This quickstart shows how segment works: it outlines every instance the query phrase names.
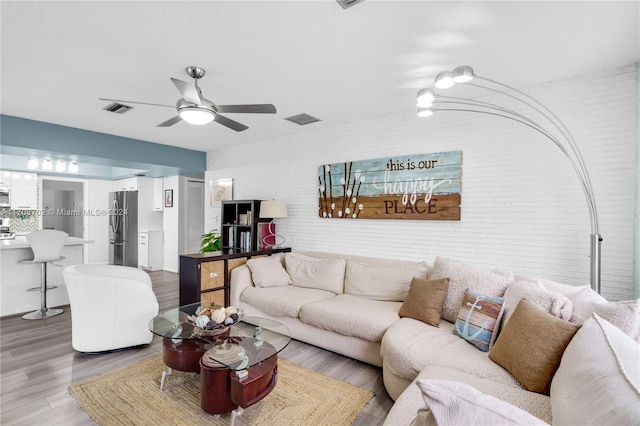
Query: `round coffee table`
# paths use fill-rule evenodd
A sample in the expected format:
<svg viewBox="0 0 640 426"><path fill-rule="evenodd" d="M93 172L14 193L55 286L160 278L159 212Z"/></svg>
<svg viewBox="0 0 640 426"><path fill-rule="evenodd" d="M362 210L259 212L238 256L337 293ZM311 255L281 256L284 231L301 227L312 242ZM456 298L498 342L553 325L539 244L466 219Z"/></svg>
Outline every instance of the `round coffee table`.
<svg viewBox="0 0 640 426"><path fill-rule="evenodd" d="M164 389L166 377L174 370L201 373L201 408L211 414L220 414L232 411L232 421L241 414L243 409L257 402L265 396L274 388L277 381L277 354L287 346L291 339L291 334L288 328L279 322L259 317L245 317L239 322L229 327L228 331L214 336L204 336L196 332L195 327L187 321L187 317L194 314L199 305L195 303L162 312L149 322L149 329L155 334L163 337L163 361L169 369L162 372L160 390Z"/></svg>

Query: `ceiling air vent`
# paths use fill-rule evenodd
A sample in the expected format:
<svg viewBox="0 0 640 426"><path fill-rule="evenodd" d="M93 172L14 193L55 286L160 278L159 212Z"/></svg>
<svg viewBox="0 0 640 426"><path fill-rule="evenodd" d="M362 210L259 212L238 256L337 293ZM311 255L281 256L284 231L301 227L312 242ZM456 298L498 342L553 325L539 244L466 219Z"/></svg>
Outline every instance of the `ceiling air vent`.
<svg viewBox="0 0 640 426"><path fill-rule="evenodd" d="M321 120L305 113L301 113L303 114L300 114L285 118L285 120L287 120L302 126L316 122L321 121Z"/></svg>
<svg viewBox="0 0 640 426"><path fill-rule="evenodd" d="M114 102L104 107L103 110L109 111L118 114L123 114L133 108L133 107L118 103Z"/></svg>
<svg viewBox="0 0 640 426"><path fill-rule="evenodd" d="M344 9L350 8L351 7L364 1L365 0L336 0L339 5Z"/></svg>

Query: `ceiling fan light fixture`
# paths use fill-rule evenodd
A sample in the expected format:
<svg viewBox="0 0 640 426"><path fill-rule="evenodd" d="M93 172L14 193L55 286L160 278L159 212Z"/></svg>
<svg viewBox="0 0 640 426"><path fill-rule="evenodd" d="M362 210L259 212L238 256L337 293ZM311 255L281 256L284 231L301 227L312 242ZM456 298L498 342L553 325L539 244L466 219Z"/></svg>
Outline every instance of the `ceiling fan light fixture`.
<svg viewBox="0 0 640 426"><path fill-rule="evenodd" d="M180 118L190 124L195 125L202 125L207 124L214 120L215 116L214 112L210 110L199 107L194 107L188 106L180 109L179 112Z"/></svg>

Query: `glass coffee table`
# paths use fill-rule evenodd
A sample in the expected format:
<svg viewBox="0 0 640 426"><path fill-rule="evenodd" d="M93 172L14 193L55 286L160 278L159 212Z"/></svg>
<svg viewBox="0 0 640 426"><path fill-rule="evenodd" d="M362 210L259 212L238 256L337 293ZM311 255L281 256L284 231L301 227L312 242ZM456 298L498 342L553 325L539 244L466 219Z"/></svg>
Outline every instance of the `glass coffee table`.
<svg viewBox="0 0 640 426"><path fill-rule="evenodd" d="M204 335L186 319L201 305L197 303L162 312L149 322L149 328L154 334L163 337L163 361L169 369L162 372L160 389L163 390L167 376L175 370L200 373L201 381L201 408L209 414L220 414L232 412L232 424L237 415L242 414L243 409L257 402L269 393L277 382L277 354L287 346L291 339L291 334L288 328L279 322L263 318L246 316L217 335Z"/></svg>

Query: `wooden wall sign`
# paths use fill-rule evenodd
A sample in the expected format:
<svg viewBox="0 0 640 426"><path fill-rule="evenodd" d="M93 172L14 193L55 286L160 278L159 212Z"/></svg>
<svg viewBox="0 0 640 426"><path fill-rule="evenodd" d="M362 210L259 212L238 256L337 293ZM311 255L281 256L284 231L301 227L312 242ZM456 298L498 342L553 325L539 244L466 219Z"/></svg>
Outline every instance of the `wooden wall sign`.
<svg viewBox="0 0 640 426"><path fill-rule="evenodd" d="M323 218L366 219L453 220L460 220L462 157L462 150L439 153L410 155L323 165L319 167L318 177L319 205L319 216Z"/></svg>

